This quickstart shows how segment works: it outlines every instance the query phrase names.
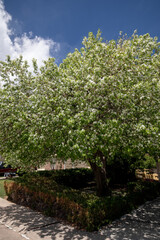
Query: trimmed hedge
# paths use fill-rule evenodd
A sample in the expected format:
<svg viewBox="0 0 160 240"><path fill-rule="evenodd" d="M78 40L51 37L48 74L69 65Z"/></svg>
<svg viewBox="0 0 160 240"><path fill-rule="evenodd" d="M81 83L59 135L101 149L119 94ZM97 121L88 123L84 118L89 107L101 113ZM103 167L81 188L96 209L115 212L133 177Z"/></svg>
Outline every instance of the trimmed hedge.
<svg viewBox="0 0 160 240"><path fill-rule="evenodd" d="M62 172L57 171L56 173L50 172L27 174L22 177L12 180L7 180L4 186L9 199L17 203L45 213L46 215L56 217L67 221L79 227L80 228L84 228L89 231L98 230L101 226L111 222L117 218L137 207L141 204L148 200L151 200L160 195L160 184L157 182L139 182L141 181L130 183L128 185L128 190L125 196L112 196L100 198L94 194L90 194L85 192L67 187L59 184L55 181L56 177L59 179L63 179L59 175L70 176L63 172Z"/></svg>
<svg viewBox="0 0 160 240"><path fill-rule="evenodd" d="M94 175L92 170L90 169L82 168L78 168L76 169L71 169L52 171L39 171L35 173L36 175L41 176L49 177L55 180L58 184L65 185L65 186L77 189L85 187L87 184L89 182L94 180Z"/></svg>

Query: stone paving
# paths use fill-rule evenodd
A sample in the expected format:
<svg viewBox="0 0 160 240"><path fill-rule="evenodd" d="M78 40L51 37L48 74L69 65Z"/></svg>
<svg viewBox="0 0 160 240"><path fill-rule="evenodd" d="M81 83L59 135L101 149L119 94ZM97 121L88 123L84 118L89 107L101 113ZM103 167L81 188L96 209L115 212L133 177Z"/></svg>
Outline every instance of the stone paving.
<svg viewBox="0 0 160 240"><path fill-rule="evenodd" d="M148 202L136 210L129 214L124 215L121 219L115 221L110 225L104 227L98 232L91 233L83 231L78 230L68 225L62 223L53 218L43 216L42 214L31 210L31 209L15 204L1 198L0 199L0 224L9 228L16 232L23 238L33 240L37 240L41 239L48 240L65 240L69 239L74 240L130 240L160 240L160 197L151 202ZM2 239L2 232L0 232L0 239Z"/></svg>

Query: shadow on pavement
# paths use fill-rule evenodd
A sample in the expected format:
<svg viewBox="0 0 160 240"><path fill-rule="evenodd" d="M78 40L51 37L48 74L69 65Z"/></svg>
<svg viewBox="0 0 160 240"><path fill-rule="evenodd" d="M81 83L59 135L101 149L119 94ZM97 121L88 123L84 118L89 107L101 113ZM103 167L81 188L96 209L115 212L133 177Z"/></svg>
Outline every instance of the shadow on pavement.
<svg viewBox="0 0 160 240"><path fill-rule="evenodd" d="M0 216L1 214L0 222L9 226L12 226L12 228L21 234L24 234L31 239L49 239L53 240L58 239L76 239L78 240L83 239L87 240L91 239L95 240L98 239L102 240L106 239L105 236L100 236L99 234L95 233L90 233L83 231L78 230L70 226L64 225L53 218L47 217L44 216L40 213L35 212L28 208L21 206L8 202L8 206L2 206L2 204L0 204Z"/></svg>
<svg viewBox="0 0 160 240"><path fill-rule="evenodd" d="M28 208L11 203L5 200L0 199L0 216L1 214L0 222L1 222L10 226L21 234L25 233L30 239L38 240L36 239L55 240L68 239L83 240L81 239L88 240L92 239L95 240L105 240L109 239L120 240L130 239L137 240L141 239L142 240L160 239L160 197L152 202L147 203L131 213L124 216L121 219L114 222L110 225L103 228L98 232L91 233L83 231L78 230L72 227L59 222L55 218L46 217L39 213L35 212Z"/></svg>
<svg viewBox="0 0 160 240"><path fill-rule="evenodd" d="M121 219L114 222L110 225L101 229L101 234L102 234L111 238L110 239L122 240L123 239L143 240L160 239L160 198L158 198L152 202L148 202L132 212L131 214L127 214L122 217Z"/></svg>

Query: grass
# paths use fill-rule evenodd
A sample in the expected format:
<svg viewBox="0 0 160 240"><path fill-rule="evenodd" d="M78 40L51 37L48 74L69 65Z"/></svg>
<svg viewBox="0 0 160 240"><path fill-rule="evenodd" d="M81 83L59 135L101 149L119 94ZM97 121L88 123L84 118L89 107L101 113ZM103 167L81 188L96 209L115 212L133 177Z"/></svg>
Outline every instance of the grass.
<svg viewBox="0 0 160 240"><path fill-rule="evenodd" d="M3 198L7 195L6 194L4 188L4 181L6 180L0 180L0 197Z"/></svg>

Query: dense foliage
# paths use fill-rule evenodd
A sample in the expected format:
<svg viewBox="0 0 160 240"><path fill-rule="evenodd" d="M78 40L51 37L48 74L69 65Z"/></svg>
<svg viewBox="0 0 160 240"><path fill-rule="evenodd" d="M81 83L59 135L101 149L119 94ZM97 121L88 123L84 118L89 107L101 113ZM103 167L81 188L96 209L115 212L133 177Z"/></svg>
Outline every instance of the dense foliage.
<svg viewBox="0 0 160 240"><path fill-rule="evenodd" d="M89 183L94 181L94 177L93 173L91 169L83 168L78 168L74 169L69 169L54 171L47 171L49 170L43 171L39 171L35 173L30 173L33 175L39 176L48 177L52 179L58 183L58 184L73 188L77 189L85 187Z"/></svg>
<svg viewBox="0 0 160 240"><path fill-rule="evenodd" d="M65 171L39 172L31 174L27 174L22 177L11 180L7 180L5 183L5 188L9 199L19 204L21 204L43 212L48 215L56 217L67 221L76 225L80 228L84 228L90 231L96 230L103 225L110 223L124 214L129 212L146 201L151 200L160 195L160 183L156 182L149 182L141 181L128 183L127 187L124 193L121 192L116 194L113 190L112 196L108 197L98 197L94 192L90 193L89 191L84 189L78 190L72 188L65 185L65 177L68 176L68 179L74 179L80 187L81 181L84 182L91 177L90 171L84 170L63 170ZM79 179L79 184L76 176L77 171L80 177ZM63 184L58 184L59 179ZM67 181L67 185L72 184Z"/></svg>
<svg viewBox="0 0 160 240"><path fill-rule="evenodd" d="M34 68L34 72L30 72L27 63L21 58L14 60L9 59L5 62L0 62L0 73L3 85L0 91L1 96L0 101L0 151L8 162L15 166L28 167L38 166L54 156L58 158L65 159L71 158L73 161L78 159L89 162L95 174L99 195L104 195L109 193L106 180L107 174L107 165L114 163L116 157L120 156L120 160L127 159L130 161L143 157L146 153L158 160L160 153L159 143L160 138L160 44L155 37L154 39L148 34L139 36L135 33L129 38L122 36L116 41L103 42L99 30L96 37L91 33L83 41L84 46L80 51L76 49L73 53L70 53L59 67L55 64L53 59L49 59L40 70L37 67L35 59L33 62Z"/></svg>

